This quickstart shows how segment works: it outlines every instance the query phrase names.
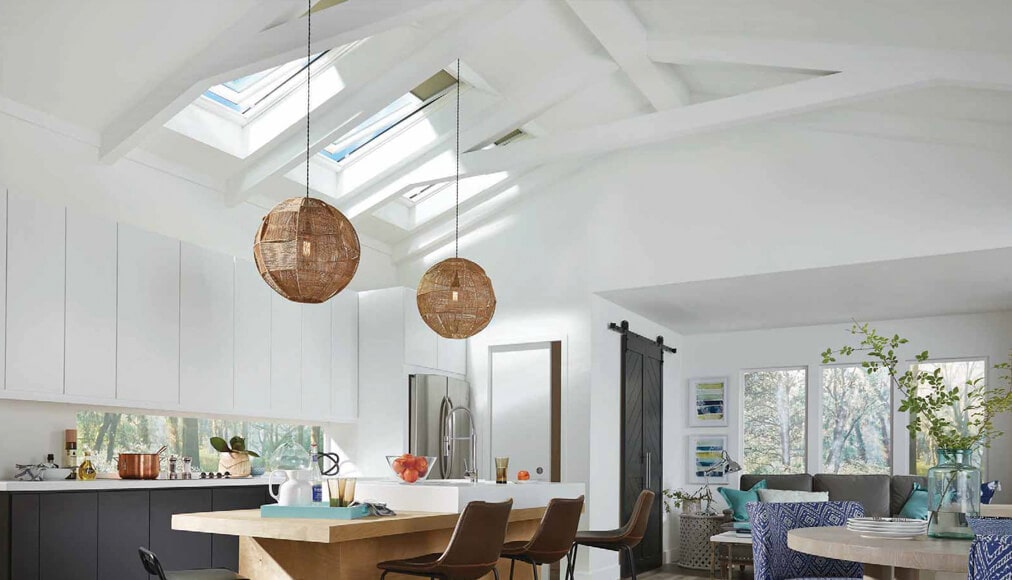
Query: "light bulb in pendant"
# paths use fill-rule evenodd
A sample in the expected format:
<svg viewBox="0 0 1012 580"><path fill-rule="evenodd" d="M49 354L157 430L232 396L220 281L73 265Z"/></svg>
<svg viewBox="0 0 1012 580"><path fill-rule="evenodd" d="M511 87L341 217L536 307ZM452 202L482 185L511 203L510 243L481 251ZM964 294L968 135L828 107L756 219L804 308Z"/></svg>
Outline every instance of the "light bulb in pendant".
<svg viewBox="0 0 1012 580"><path fill-rule="evenodd" d="M452 292L451 298L453 302L457 302L459 299L458 291L454 290Z"/></svg>
<svg viewBox="0 0 1012 580"><path fill-rule="evenodd" d="M309 257L312 253L312 243L308 240L304 240L302 243L302 253L304 257Z"/></svg>

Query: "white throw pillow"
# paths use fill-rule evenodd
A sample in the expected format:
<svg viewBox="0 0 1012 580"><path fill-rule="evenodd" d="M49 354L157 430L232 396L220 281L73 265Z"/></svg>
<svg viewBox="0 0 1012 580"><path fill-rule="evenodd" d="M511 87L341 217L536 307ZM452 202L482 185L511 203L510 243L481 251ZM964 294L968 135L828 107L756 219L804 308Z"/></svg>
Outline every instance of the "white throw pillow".
<svg viewBox="0 0 1012 580"><path fill-rule="evenodd" d="M764 503L794 503L817 502L829 502L829 492L814 492L787 490L765 489L758 490L760 501Z"/></svg>

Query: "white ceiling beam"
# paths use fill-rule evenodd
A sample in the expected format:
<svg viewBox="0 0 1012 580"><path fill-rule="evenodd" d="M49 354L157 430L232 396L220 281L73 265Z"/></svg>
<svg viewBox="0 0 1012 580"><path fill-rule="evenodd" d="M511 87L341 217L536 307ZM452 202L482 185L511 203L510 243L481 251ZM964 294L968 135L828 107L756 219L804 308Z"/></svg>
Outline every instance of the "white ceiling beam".
<svg viewBox="0 0 1012 580"><path fill-rule="evenodd" d="M355 81L346 80L346 87L315 110L311 117L310 154L316 154L357 123L376 113L450 63L472 43L486 37L489 29L501 23L504 17L519 4L513 0L504 0L483 5L459 18L437 34L424 30L413 30L414 39L370 62L364 62L368 69ZM226 203L232 207L245 200L256 185L273 176L282 175L305 161L306 143L303 125L297 123L270 141L244 160L242 168L228 180Z"/></svg>
<svg viewBox="0 0 1012 580"><path fill-rule="evenodd" d="M472 203L473 198L461 203L462 212L460 216L460 235L463 236L493 219L501 216L504 208L516 203L524 197L548 187L554 183L584 166L586 162L582 160L573 162L549 165L538 168L516 178L511 178L508 183L500 183L479 195L482 198ZM411 237L395 245L392 256L395 263L411 259L429 252L452 241L454 237L454 217L440 220L433 220L413 233Z"/></svg>
<svg viewBox="0 0 1012 580"><path fill-rule="evenodd" d="M306 43L306 23L300 16L306 5L298 0L261 0L237 22L224 31L210 44L195 54L102 130L99 157L102 162L111 163L133 148L150 132L161 126L198 97L210 86L288 62L304 55ZM314 47L331 48L366 38L383 31L460 8L460 3L453 0L353 0L313 15ZM264 30L280 19L290 21Z"/></svg>
<svg viewBox="0 0 1012 580"><path fill-rule="evenodd" d="M722 130L755 122L783 118L795 114L869 98L902 89L930 83L923 75L897 71L888 73L847 72L835 74L660 112L515 143L490 150L470 152L461 157L462 175L476 175L527 168L554 161L588 156Z"/></svg>
<svg viewBox="0 0 1012 580"><path fill-rule="evenodd" d="M656 110L660 111L690 104L690 90L676 72L653 61L647 55L647 35L643 25L624 0L567 0L568 5L621 68L625 74Z"/></svg>
<svg viewBox="0 0 1012 580"><path fill-rule="evenodd" d="M608 59L589 59L570 66L564 74L553 73L523 87L510 90L510 96L494 107L491 112L472 122L464 122L465 127L461 132L460 144L463 151L483 146L529 122L582 88L615 72L619 68ZM400 161L378 176L347 194L339 200L338 207L351 218L373 210L395 200L417 184L410 180L412 173L436 157L454 137L454 133L450 132L442 135L426 149ZM386 189L385 195L378 195Z"/></svg>
<svg viewBox="0 0 1012 580"><path fill-rule="evenodd" d="M863 71L895 72L899 74L917 74L948 83L1003 90L1012 90L1012 56L1001 54L965 51L866 45L722 36L690 36L674 38L651 37L647 41L649 58L658 62L689 64L714 62L813 70L854 72Z"/></svg>

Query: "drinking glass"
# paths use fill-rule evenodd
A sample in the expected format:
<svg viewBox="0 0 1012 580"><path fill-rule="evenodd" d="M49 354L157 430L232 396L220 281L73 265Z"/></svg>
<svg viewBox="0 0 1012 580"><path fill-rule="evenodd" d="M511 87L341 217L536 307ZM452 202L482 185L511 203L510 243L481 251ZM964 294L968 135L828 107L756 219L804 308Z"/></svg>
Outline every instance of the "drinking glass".
<svg viewBox="0 0 1012 580"><path fill-rule="evenodd" d="M509 463L509 457L495 457L496 475L496 484L507 484L507 471Z"/></svg>
<svg viewBox="0 0 1012 580"><path fill-rule="evenodd" d="M346 478L341 477L328 479L328 486L330 498L330 507L347 507L354 502L356 482L356 478Z"/></svg>

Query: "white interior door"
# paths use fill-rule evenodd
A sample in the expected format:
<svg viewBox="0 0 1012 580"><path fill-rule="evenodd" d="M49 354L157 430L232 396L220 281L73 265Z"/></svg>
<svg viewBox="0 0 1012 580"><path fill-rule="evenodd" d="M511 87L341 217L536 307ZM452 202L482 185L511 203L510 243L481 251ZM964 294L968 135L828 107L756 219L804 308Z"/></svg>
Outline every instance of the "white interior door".
<svg viewBox="0 0 1012 580"><path fill-rule="evenodd" d="M550 481L551 455L551 343L530 344L492 348L490 366L491 400L491 477L494 478L494 457L509 457L508 479L515 480L518 470L529 471L532 480Z"/></svg>

